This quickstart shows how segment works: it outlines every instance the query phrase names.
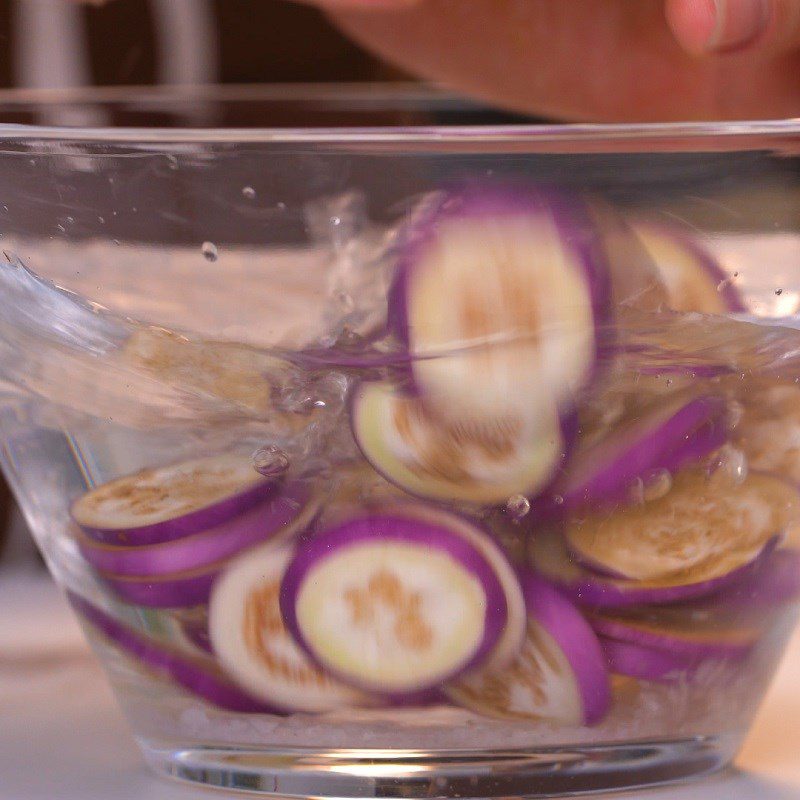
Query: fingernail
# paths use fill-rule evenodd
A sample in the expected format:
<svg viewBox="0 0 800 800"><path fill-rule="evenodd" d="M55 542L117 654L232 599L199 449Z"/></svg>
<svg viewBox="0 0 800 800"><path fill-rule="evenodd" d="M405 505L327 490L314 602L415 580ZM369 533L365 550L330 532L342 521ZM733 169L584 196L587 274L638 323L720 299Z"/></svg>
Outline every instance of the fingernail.
<svg viewBox="0 0 800 800"><path fill-rule="evenodd" d="M723 52L739 49L751 43L761 35L767 27L769 11L768 0L712 0L714 23L705 42L705 50L715 52Z"/></svg>

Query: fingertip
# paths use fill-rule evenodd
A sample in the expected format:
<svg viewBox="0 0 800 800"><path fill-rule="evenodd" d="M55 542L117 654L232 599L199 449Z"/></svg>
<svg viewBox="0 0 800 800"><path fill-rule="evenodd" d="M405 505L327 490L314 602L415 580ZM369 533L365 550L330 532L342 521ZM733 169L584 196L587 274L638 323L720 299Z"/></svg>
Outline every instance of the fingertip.
<svg viewBox="0 0 800 800"><path fill-rule="evenodd" d="M707 52L709 43L715 40L718 35L717 28L718 24L717 5L715 0L665 0L665 14L668 25L679 44L688 52L694 55L699 55Z"/></svg>

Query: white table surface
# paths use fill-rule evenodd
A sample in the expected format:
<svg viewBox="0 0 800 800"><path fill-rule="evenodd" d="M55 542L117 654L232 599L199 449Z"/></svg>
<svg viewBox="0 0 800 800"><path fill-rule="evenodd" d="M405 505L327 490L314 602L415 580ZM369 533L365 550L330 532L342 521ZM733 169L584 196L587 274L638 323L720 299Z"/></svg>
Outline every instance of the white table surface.
<svg viewBox="0 0 800 800"><path fill-rule="evenodd" d="M183 785L155 777L146 770L98 665L93 661L62 599L47 579L4 575L0 572L0 800L188 800L192 798L239 798L245 795ZM795 638L734 769L702 783L625 795L651 800L800 800L800 633Z"/></svg>

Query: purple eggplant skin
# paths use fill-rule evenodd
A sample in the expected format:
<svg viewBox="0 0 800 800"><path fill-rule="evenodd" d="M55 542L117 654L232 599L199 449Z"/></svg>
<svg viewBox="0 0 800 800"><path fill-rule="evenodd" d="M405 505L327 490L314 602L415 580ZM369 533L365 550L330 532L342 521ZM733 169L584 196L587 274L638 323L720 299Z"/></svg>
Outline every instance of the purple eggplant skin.
<svg viewBox="0 0 800 800"><path fill-rule="evenodd" d="M614 674L659 683L670 683L692 675L702 661L666 651L628 642L601 637L600 641L610 671Z"/></svg>
<svg viewBox="0 0 800 800"><path fill-rule="evenodd" d="M583 704L585 724L590 725L602 720L611 705L611 691L606 659L596 635L580 611L559 592L531 571L525 569L521 574L521 583L529 615L541 625L560 647L570 664L577 682Z"/></svg>
<svg viewBox="0 0 800 800"><path fill-rule="evenodd" d="M688 463L696 462L720 447L727 441L726 404L723 398L710 395L689 399L666 419L659 419L663 404L652 411L653 427L647 430L647 411L635 422L621 425L583 453L575 452L563 478L553 486L551 497L543 496L536 501L537 512L559 515L582 506L615 504L625 499L634 480L663 470L673 472ZM623 439L626 434L634 437L626 444ZM558 505L553 503L552 496L559 496Z"/></svg>
<svg viewBox="0 0 800 800"><path fill-rule="evenodd" d="M666 605L716 596L724 590L736 587L751 574L756 574L759 568L769 557L779 542L779 536L771 539L753 561L740 567L725 575L693 583L670 585L649 584L645 582L607 577L581 567L570 555L562 536L557 530L545 529L531 534L531 566L534 572L579 605L598 610L628 608L641 605ZM553 548L556 555L549 568L537 557L533 537L539 537L538 546L543 542L547 549Z"/></svg>
<svg viewBox="0 0 800 800"><path fill-rule="evenodd" d="M467 540L445 528L400 516L382 515L370 515L353 519L318 535L298 548L284 575L280 596L280 606L284 624L298 644L315 664L344 683L356 684L351 676L338 674L320 660L303 633L296 612L296 602L307 576L317 563L341 549L379 541L392 541L442 551L468 570L482 585L487 600L482 641L472 656L453 673L441 676L435 684L419 686L404 692L387 691L383 697L392 704L403 703L406 695L410 696L415 704L418 697L427 697L427 693L446 680L452 680L467 672L480 666L491 654L499 639L508 618L508 607L505 593L497 576L486 558ZM370 685L357 687L376 693L376 687Z"/></svg>
<svg viewBox="0 0 800 800"><path fill-rule="evenodd" d="M704 608L709 607L718 608L722 611L751 611L758 610L767 611L788 603L796 602L800 597L800 551L789 549L776 549L768 554L739 580L702 603Z"/></svg>
<svg viewBox="0 0 800 800"><path fill-rule="evenodd" d="M95 629L144 666L168 677L192 694L222 709L242 713L283 714L281 710L261 703L240 690L221 675L151 639L115 619L76 593L68 592L67 597L75 612Z"/></svg>
<svg viewBox="0 0 800 800"><path fill-rule="evenodd" d="M669 653L675 656L690 659L718 659L735 660L745 657L751 650L758 636L757 630L749 631L746 636L727 636L724 627L717 633L710 631L704 636L693 636L689 633L683 633L667 626L659 628L656 622L645 624L603 616L597 616L590 619L591 626L600 637Z"/></svg>
<svg viewBox="0 0 800 800"><path fill-rule="evenodd" d="M103 573L100 576L104 583L122 600L133 605L151 608L186 608L207 603L214 581L227 562L227 560L216 562L198 570L180 573L173 573L152 578L134 577Z"/></svg>
<svg viewBox="0 0 800 800"><path fill-rule="evenodd" d="M592 367L584 378L586 386L593 381L601 364L600 351L607 352L613 344L610 271L603 242L580 196L567 194L554 188L523 183L469 181L447 187L432 196L423 210L413 218L399 235L398 258L394 279L388 294L388 329L413 356L413 333L409 325L409 283L412 273L424 264L427 250L435 244L441 225L452 220L481 220L516 216L527 213L533 215L550 214L565 248L569 249L583 267L594 318L595 350ZM413 360L410 365L406 387L413 395L424 395L424 391L413 380Z"/></svg>
<svg viewBox="0 0 800 800"><path fill-rule="evenodd" d="M90 564L100 571L122 576L154 577L171 573L200 569L207 565L229 557L246 548L271 538L291 523L308 501L310 493L306 484L296 483L272 492L264 502L237 516L229 519L219 525L188 536L153 545L126 546L102 544L92 540L78 532L76 538L81 553Z"/></svg>
<svg viewBox="0 0 800 800"><path fill-rule="evenodd" d="M277 483L271 480L265 480L242 492L231 496L211 505L178 517L148 525L133 528L121 529L99 528L83 525L72 515L73 522L90 538L105 544L135 546L154 545L179 539L219 525L236 516L245 513L266 500L276 491Z"/></svg>

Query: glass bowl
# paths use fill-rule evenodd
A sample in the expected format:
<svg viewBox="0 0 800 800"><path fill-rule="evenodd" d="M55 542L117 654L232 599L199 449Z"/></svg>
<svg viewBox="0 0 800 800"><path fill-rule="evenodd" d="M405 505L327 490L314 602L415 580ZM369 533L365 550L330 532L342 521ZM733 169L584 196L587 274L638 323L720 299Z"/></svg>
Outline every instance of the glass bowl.
<svg viewBox="0 0 800 800"><path fill-rule="evenodd" d="M800 589L797 483L800 479L800 122L618 126L536 126L418 86L200 88L190 96L156 89L7 94L0 98L0 285L0 428L3 468L48 564L102 661L146 761L158 772L199 783L290 797L535 797L643 786L705 775L731 762L761 700L795 619Z"/></svg>

